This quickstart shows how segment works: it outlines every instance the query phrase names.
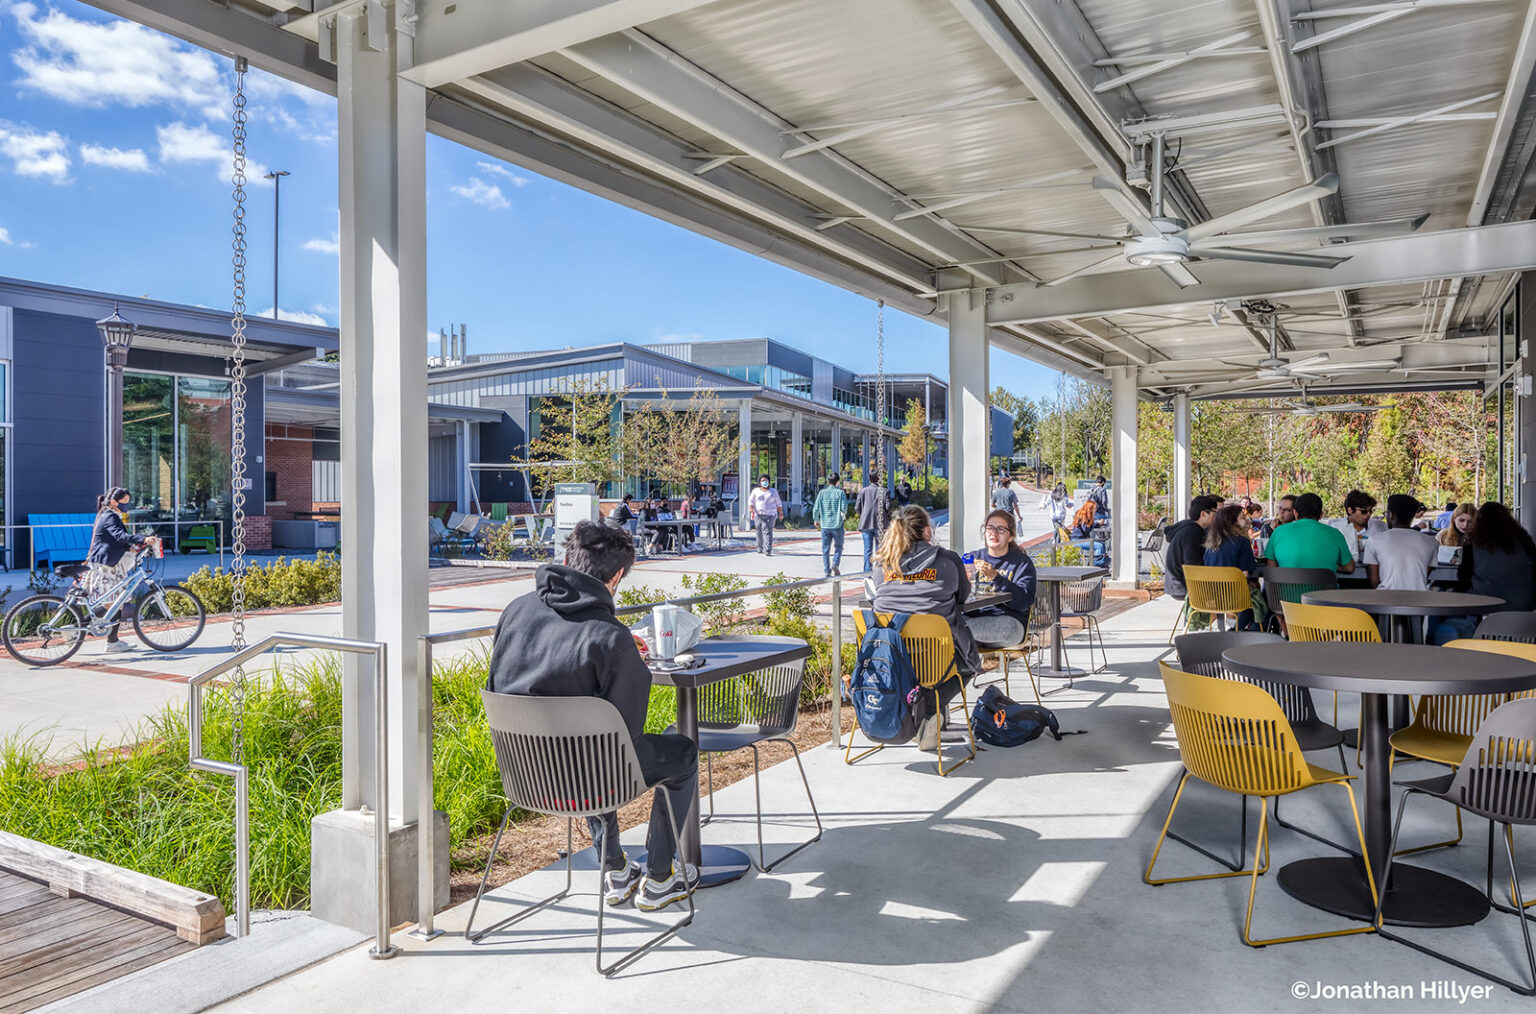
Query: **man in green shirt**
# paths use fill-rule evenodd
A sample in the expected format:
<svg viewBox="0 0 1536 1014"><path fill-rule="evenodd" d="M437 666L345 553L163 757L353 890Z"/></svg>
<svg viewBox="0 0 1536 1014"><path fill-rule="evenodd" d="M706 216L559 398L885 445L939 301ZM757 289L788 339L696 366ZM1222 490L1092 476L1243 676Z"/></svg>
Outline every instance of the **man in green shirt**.
<svg viewBox="0 0 1536 1014"><path fill-rule="evenodd" d="M1316 494L1306 493L1295 498L1296 520L1276 527L1265 548L1265 557L1278 567L1323 569L1347 574L1355 571L1355 559L1347 540L1339 530L1321 522L1322 501Z"/></svg>
<svg viewBox="0 0 1536 1014"><path fill-rule="evenodd" d="M848 507L848 498L841 485L840 475L834 474L816 496L812 509L812 517L821 530L821 541L825 577L840 574L839 568L844 542L844 528Z"/></svg>

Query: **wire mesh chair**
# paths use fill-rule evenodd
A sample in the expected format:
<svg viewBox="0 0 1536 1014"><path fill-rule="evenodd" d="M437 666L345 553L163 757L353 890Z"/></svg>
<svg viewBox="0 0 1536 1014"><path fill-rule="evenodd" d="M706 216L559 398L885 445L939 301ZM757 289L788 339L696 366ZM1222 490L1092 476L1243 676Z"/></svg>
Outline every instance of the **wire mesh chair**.
<svg viewBox="0 0 1536 1014"><path fill-rule="evenodd" d="M1059 621L1057 606L1050 594L1041 593L1037 595L1030 611L1026 638L1029 648L1028 672L1035 687L1038 703L1041 693L1034 667L1044 663L1046 653L1050 646L1053 629ZM1047 695L1073 688L1074 684L1067 641L1063 635L1061 649L1064 664L1068 673L1065 684L1043 693Z"/></svg>
<svg viewBox="0 0 1536 1014"><path fill-rule="evenodd" d="M498 694L481 690L503 789L509 804L498 832L463 934L473 944L494 931L517 922L567 897L572 885L572 820L613 812L655 786L645 781L629 730L617 709L607 700L591 697L536 697ZM471 929L510 816L517 809L567 818L566 883L561 891L479 931ZM694 888L690 883L687 895L687 915L605 968L602 961L605 906L599 890L596 965L599 972L608 977L689 925L695 915ZM666 792L661 793L676 841L681 839L680 825Z"/></svg>
<svg viewBox="0 0 1536 1014"><path fill-rule="evenodd" d="M1300 603L1303 595L1309 592L1336 589L1338 585L1337 574L1325 568L1295 568L1271 566L1261 568L1260 573L1265 600L1272 616L1278 619L1283 617L1283 602Z"/></svg>
<svg viewBox="0 0 1536 1014"><path fill-rule="evenodd" d="M1088 637L1089 665L1092 672L1101 672L1108 667L1106 650L1096 613L1103 605L1104 577L1095 577L1077 581L1063 583L1060 589L1062 617L1074 617L1083 619ZM1093 646L1097 636L1102 665L1093 669Z"/></svg>
<svg viewBox="0 0 1536 1014"><path fill-rule="evenodd" d="M899 634L912 662L919 685L923 689L932 691L934 698L934 719L942 721L944 715L939 690L946 681L953 679L959 682L958 697L961 703L961 720L964 724L969 742L969 755L946 769L944 763L942 735L939 740L937 763L939 775L946 776L976 756L976 746L971 726L964 682L956 665L953 635L945 618L935 614L911 614ZM851 764L886 747L879 744L854 755L854 733L851 732L844 763ZM866 632L865 611L857 609L854 613L856 632L861 644ZM888 623L894 613L883 612L875 614L880 623Z"/></svg>
<svg viewBox="0 0 1536 1014"><path fill-rule="evenodd" d="M705 757L710 808L701 823L714 819L712 755L747 748L752 749L758 847L758 867L765 873L822 837L823 829L797 747L792 738L798 722L800 694L804 673L804 659L701 687L698 696L698 744ZM770 862L766 861L763 842L759 744L776 741L785 742L791 747L816 824L816 835Z"/></svg>
<svg viewBox="0 0 1536 1014"><path fill-rule="evenodd" d="M1241 938L1249 947L1374 932L1374 925L1316 933L1255 940L1250 933L1258 878L1269 867L1268 828L1269 800L1321 784L1341 784L1348 792L1362 856L1366 849L1350 776L1318 768L1305 761L1278 702L1260 687L1239 681L1213 678L1187 672L1159 662L1184 769L1143 878L1147 884L1158 885L1243 876L1250 876L1249 898ZM1260 796L1261 812L1252 868L1232 871L1162 879L1153 879L1155 862L1188 779L1192 776L1217 788L1243 795ZM1368 863L1367 875L1373 901L1378 896Z"/></svg>
<svg viewBox="0 0 1536 1014"><path fill-rule="evenodd" d="M1210 677L1237 680L1259 686L1275 698L1290 724L1299 748L1303 753L1331 749L1338 750L1341 772L1348 772L1343 750L1344 736L1336 727L1322 721L1318 715L1309 689L1277 681L1242 676L1229 671L1221 655L1227 650L1243 644L1279 643L1282 639L1274 634L1252 631L1186 633L1175 640L1181 669ZM1277 824L1352 855L1351 848L1283 820L1280 815L1280 800L1275 800L1274 815ZM1175 839L1201 852L1206 851L1180 838ZM1246 836L1246 798L1243 812L1244 832ZM1210 856L1225 864L1219 857Z"/></svg>
<svg viewBox="0 0 1536 1014"><path fill-rule="evenodd" d="M1437 778L1402 784L1403 790L1393 828L1383 879L1389 877L1408 798L1417 793L1441 799L1489 821L1488 861L1485 893L1490 904L1499 911L1520 916L1530 985L1520 984L1431 948L1386 929L1382 924L1381 899L1377 903L1375 921L1380 935L1495 982L1524 995L1536 995L1536 956L1513 852L1513 825L1536 825L1536 699L1525 697L1504 703L1481 721L1455 772ZM1495 899L1493 888L1493 844L1495 823L1504 826L1504 843L1514 905L1506 906Z"/></svg>
<svg viewBox="0 0 1536 1014"><path fill-rule="evenodd" d="M1482 619L1472 636L1477 639L1482 639L1532 643L1536 643L1536 612L1512 611L1502 611L1489 614Z"/></svg>

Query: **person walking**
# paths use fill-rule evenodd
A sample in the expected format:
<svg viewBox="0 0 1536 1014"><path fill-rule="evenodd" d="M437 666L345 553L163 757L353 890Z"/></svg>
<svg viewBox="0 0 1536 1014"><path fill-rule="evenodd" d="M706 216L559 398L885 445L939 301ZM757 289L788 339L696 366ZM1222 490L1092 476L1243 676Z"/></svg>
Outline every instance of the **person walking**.
<svg viewBox="0 0 1536 1014"><path fill-rule="evenodd" d="M753 489L748 501L748 519L756 527L758 552L766 556L772 557L774 527L779 519L784 515L784 506L777 490L770 485L770 475L764 474L760 476L759 485Z"/></svg>
<svg viewBox="0 0 1536 1014"><path fill-rule="evenodd" d="M148 537L131 534L125 526L126 512L132 497L124 487L115 487L107 493L98 496L96 517L87 558L88 568L82 579L82 585L87 594L94 598L114 587L123 580L138 558L136 553L129 551L159 541L155 536ZM130 650L130 646L118 639L119 624L114 623L109 628L103 653L116 653Z"/></svg>
<svg viewBox="0 0 1536 1014"><path fill-rule="evenodd" d="M856 506L863 543L863 566L866 571L871 569L874 552L878 548L883 528L881 523L883 510L885 503L884 493L879 484L879 475L872 470L857 495Z"/></svg>
<svg viewBox="0 0 1536 1014"><path fill-rule="evenodd" d="M820 529L824 576L840 575L840 563L844 545L845 531L844 527L848 512L848 498L841 485L841 476L835 473L817 494L812 509L812 517Z"/></svg>
<svg viewBox="0 0 1536 1014"><path fill-rule="evenodd" d="M1011 478L1005 474L1000 480L999 484L993 491L991 497L991 506L994 511L1000 510L1008 512L1015 520L1016 524L1024 521L1018 501L1017 493L1012 487Z"/></svg>

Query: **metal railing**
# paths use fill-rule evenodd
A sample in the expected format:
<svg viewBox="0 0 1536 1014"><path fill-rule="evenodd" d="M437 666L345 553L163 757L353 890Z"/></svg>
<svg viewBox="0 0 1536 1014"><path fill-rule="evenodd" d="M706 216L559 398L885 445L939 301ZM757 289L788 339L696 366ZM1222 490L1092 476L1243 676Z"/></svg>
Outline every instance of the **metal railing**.
<svg viewBox="0 0 1536 1014"><path fill-rule="evenodd" d="M430 940L444 932L435 928L435 866L434 789L432 775L433 725L433 694L431 677L435 645L492 637L496 629L494 624L419 636L418 641L418 670L421 675L420 684L418 746L420 758L418 788L418 925L409 935L418 939ZM616 608L619 616L641 614L665 602L687 608L691 606L830 584L832 592L832 741L828 745L835 749L840 745L841 730L842 636L842 581L862 579L870 574L866 572L755 587L734 591L670 599Z"/></svg>
<svg viewBox="0 0 1536 1014"><path fill-rule="evenodd" d="M388 830L387 671L387 645L382 642L359 641L326 635L275 634L226 658L189 679L189 763L192 768L233 777L236 785L236 937L247 937L250 927L249 825L248 767L240 764L203 757L202 744L203 719L202 690L204 685L279 646L331 650L374 657L375 709L375 770L376 902L377 906L376 941L369 954L375 958L391 958L397 951L390 943Z"/></svg>
<svg viewBox="0 0 1536 1014"><path fill-rule="evenodd" d="M217 541L220 566L224 566L226 548L224 534L225 527L222 519L199 520L193 519L168 519L159 521L133 521L126 526L130 531L173 526L173 544L167 548L178 553L181 540L180 532L183 527L214 526L218 532ZM29 534L35 530L67 528L93 531L94 521L75 523L4 525L5 542L0 551L14 552L17 540L10 533L24 531L28 532L30 559L29 571L37 570L37 550L36 539Z"/></svg>

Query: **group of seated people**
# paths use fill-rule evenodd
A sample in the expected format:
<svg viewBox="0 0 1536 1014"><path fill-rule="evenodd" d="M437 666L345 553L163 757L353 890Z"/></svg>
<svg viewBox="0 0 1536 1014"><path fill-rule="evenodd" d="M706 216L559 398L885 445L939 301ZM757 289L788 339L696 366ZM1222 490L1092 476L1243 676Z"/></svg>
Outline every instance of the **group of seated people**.
<svg viewBox="0 0 1536 1014"><path fill-rule="evenodd" d="M711 489L702 489L696 499L682 499L675 513L669 501L654 490L648 499L638 501L630 494L625 494L607 518L609 525L626 529L635 541L644 537L647 552L651 554L674 551L680 547L685 552L698 548L701 525L650 524L657 521L668 522L698 517L709 519L709 524L718 527L717 518L727 509L724 501Z"/></svg>
<svg viewBox="0 0 1536 1014"><path fill-rule="evenodd" d="M1374 518L1376 499L1354 489L1345 498L1345 517L1324 522L1322 498L1312 493L1281 497L1275 518L1255 538L1244 507L1238 504L1223 505L1217 497L1204 495L1192 498L1188 518L1166 529L1165 592L1182 600L1187 594L1183 568L1189 564L1235 567L1250 577L1254 608L1238 615L1238 629L1266 627L1265 604L1258 592L1260 568L1267 566L1329 570L1341 575L1363 574L1368 587L1410 591L1428 591L1431 571L1439 564L1456 564L1455 580L1436 582L1453 589L1502 598L1505 610L1524 611L1536 610L1536 544L1503 503L1491 500L1474 510L1470 504L1452 505L1437 536L1429 534L1425 505L1409 494L1388 496L1385 519ZM1476 617L1450 617L1439 620L1430 634L1435 644L1471 635Z"/></svg>
<svg viewBox="0 0 1536 1014"><path fill-rule="evenodd" d="M971 576L959 554L934 544L932 520L924 508L911 504L897 508L881 538L874 560L872 606L877 613L938 614L946 620L954 637L956 667L965 682L981 671L981 653L1022 644L1027 631L1029 614L1036 595L1035 566L1018 544L1015 514L1005 509L993 509L983 522L983 546L973 554L976 578L1010 597L1004 602L967 615L963 609L972 592ZM960 689L960 683L951 679L940 688L941 714L930 716L918 727L918 748L937 751L942 713Z"/></svg>

